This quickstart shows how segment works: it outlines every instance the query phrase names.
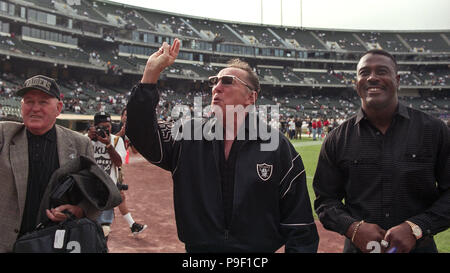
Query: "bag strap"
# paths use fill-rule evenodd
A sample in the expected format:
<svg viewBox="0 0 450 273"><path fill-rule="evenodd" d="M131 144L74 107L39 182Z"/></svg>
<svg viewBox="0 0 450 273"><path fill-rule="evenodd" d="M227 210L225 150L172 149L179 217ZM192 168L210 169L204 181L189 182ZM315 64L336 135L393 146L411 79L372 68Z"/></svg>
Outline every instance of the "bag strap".
<svg viewBox="0 0 450 273"><path fill-rule="evenodd" d="M120 137L118 136L116 136L114 140L114 148L116 148L118 141Z"/></svg>

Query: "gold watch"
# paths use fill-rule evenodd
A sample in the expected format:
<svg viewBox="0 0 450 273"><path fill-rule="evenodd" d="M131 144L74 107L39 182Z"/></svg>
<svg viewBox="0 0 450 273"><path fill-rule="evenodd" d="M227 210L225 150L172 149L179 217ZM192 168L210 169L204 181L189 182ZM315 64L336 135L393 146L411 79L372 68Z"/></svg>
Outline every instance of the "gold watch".
<svg viewBox="0 0 450 273"><path fill-rule="evenodd" d="M413 234L418 241L422 236L422 229L417 225L410 221L405 221L411 228Z"/></svg>

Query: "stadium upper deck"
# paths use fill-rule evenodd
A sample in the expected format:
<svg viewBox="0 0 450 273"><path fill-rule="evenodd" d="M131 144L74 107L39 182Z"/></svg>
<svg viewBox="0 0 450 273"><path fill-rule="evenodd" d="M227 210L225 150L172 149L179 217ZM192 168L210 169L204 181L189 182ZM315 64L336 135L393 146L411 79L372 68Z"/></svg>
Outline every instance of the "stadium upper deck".
<svg viewBox="0 0 450 273"><path fill-rule="evenodd" d="M25 76L35 74L41 70L66 82L75 75L69 69L88 69L90 75L101 75L96 78L113 78L118 75L127 75L133 79L138 78L149 55L157 50L163 41L172 42L176 37L182 41L182 48L176 64L165 72L166 79L194 81L194 86L222 68L225 62L232 57L241 57L257 69L262 85L271 88L304 88L316 90L326 88L348 89L353 85L355 66L360 53L372 48L382 48L394 54L398 60L401 77L401 89L426 90L450 89L449 77L450 53L450 31L428 32L393 32L308 29L220 21L152 10L105 1L79 0L0 0L0 44L1 72L19 73Z"/></svg>

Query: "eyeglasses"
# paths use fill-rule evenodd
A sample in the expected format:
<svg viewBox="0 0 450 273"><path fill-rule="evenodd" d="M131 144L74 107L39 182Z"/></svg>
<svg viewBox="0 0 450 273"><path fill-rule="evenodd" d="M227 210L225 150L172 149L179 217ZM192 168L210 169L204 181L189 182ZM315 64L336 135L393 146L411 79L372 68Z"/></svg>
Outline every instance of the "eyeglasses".
<svg viewBox="0 0 450 273"><path fill-rule="evenodd" d="M221 81L223 85L232 85L234 80L236 79L237 80L243 84L248 88L251 90L254 90L254 88L253 88L244 81L237 77L233 75L224 75L222 76L212 76L208 78L210 88L211 87L213 87L218 84L219 81Z"/></svg>

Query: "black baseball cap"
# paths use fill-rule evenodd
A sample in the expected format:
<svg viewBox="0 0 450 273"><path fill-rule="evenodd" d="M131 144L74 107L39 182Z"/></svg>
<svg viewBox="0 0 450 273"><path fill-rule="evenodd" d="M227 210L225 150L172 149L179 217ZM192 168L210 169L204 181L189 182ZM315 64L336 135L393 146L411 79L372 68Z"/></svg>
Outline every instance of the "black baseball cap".
<svg viewBox="0 0 450 273"><path fill-rule="evenodd" d="M37 75L27 79L24 83L23 88L22 88L16 92L17 95L23 97L28 91L35 90L39 90L45 93L55 97L59 100L60 100L60 91L59 87L54 79L41 75Z"/></svg>
<svg viewBox="0 0 450 273"><path fill-rule="evenodd" d="M111 122L111 117L109 113L103 112L97 112L94 116L94 125L98 125L99 123L106 122Z"/></svg>

